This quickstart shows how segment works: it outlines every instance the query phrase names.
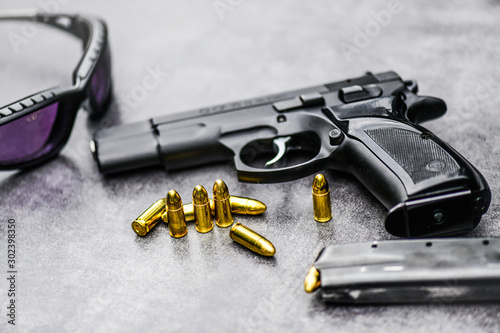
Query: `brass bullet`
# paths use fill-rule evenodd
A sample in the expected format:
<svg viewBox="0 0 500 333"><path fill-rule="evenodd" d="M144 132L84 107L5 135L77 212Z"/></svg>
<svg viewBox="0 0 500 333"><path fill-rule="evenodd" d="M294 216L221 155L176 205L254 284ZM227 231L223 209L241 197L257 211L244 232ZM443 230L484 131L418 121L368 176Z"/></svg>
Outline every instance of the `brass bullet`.
<svg viewBox="0 0 500 333"><path fill-rule="evenodd" d="M262 202L258 200L250 198L235 196L230 195L230 199L231 211L233 214L250 215L256 215L264 213L267 209L267 206ZM192 203L183 204L183 208L186 222L190 222L195 220L194 213L194 208ZM210 206L211 214L215 217L215 207L214 202L210 197ZM168 223L168 218L166 209L162 213L162 218L165 223Z"/></svg>
<svg viewBox="0 0 500 333"><path fill-rule="evenodd" d="M187 230L184 212L181 198L179 194L174 190L170 190L167 195L166 200L166 207L169 224L169 231L171 236L177 238L183 237L187 234Z"/></svg>
<svg viewBox="0 0 500 333"><path fill-rule="evenodd" d="M165 209L165 199L162 198L155 202L151 206L132 222L132 229L140 236L144 236L151 231L152 228L162 219L162 215Z"/></svg>
<svg viewBox="0 0 500 333"><path fill-rule="evenodd" d="M304 283L304 287L306 292L311 293L318 289L321 286L320 275L316 268L312 266L309 271L305 279Z"/></svg>
<svg viewBox="0 0 500 333"><path fill-rule="evenodd" d="M232 215L230 201L230 197L228 188L224 181L219 178L215 183L213 187L213 191L215 215L215 220L216 224L220 227L227 227L231 226L234 220Z"/></svg>
<svg viewBox="0 0 500 333"><path fill-rule="evenodd" d="M235 214L248 215L257 215L265 212L267 208L265 204L258 200L244 197L234 196L230 195L230 200L231 212ZM213 215L214 214L215 206L212 210Z"/></svg>
<svg viewBox="0 0 500 333"><path fill-rule="evenodd" d="M198 185L194 188L192 196L194 211L195 224L195 228L198 232L203 233L207 233L213 229L214 225L210 208L209 199L207 192L203 186Z"/></svg>
<svg viewBox="0 0 500 333"><path fill-rule="evenodd" d="M273 256L276 252L275 248L272 243L262 236L249 228L245 226L240 223L236 223L230 230L230 237L235 241L240 244L257 253L264 256Z"/></svg>
<svg viewBox="0 0 500 333"><path fill-rule="evenodd" d="M328 183L325 177L321 174L317 174L314 179L312 188L314 215L315 220L319 222L326 222L332 219L330 193Z"/></svg>

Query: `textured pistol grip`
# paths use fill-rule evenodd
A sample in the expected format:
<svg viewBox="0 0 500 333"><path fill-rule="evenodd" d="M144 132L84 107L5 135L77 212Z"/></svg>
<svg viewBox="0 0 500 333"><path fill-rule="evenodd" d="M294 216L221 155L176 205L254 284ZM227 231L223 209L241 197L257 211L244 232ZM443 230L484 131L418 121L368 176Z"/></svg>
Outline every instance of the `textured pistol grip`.
<svg viewBox="0 0 500 333"><path fill-rule="evenodd" d="M350 140L350 146L343 151L355 150L353 153L349 152L349 159L353 164L349 170L390 210L385 222L388 231L392 234L403 237L418 237L438 235L451 235L464 233L473 229L478 223L482 214L486 211L490 200L489 188L480 173L466 160L448 145L421 126L384 119L365 121L351 120L350 137L358 140Z"/></svg>
<svg viewBox="0 0 500 333"><path fill-rule="evenodd" d="M429 133L421 133L399 128L385 127L387 128L381 128L365 130L365 133L386 153L399 165L403 168L410 177L412 181L416 184L445 176L448 177L455 177L460 170L460 166L454 158L436 142L433 140L434 136Z"/></svg>

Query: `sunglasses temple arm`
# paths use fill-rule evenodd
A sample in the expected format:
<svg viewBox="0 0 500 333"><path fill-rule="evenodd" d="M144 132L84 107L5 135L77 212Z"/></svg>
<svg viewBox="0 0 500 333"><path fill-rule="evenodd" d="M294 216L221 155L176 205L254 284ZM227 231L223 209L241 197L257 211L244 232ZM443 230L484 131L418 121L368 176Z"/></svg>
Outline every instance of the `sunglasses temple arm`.
<svg viewBox="0 0 500 333"><path fill-rule="evenodd" d="M87 45L90 35L91 25L87 23L78 16L65 14L41 14L35 9L26 9L24 10L14 10L2 12L0 16L0 21L28 21L37 22L49 25L53 27L69 33L77 37L82 40L84 45Z"/></svg>
<svg viewBox="0 0 500 333"><path fill-rule="evenodd" d="M36 20L36 19L38 12L36 9L24 9L22 10L16 10L2 11L1 15L0 16L0 21L7 21L20 20L31 21Z"/></svg>

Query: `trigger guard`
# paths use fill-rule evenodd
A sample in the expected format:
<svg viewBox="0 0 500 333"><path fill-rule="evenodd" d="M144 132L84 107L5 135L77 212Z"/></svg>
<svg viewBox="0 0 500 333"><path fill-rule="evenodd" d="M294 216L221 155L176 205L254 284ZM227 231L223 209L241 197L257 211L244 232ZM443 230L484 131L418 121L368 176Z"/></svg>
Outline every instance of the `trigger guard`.
<svg viewBox="0 0 500 333"><path fill-rule="evenodd" d="M329 159L331 152L323 147L315 157L303 163L282 168L268 169L257 168L249 166L242 161L240 157L240 150L234 157L234 161L239 181L251 183L277 183L296 180L296 179L305 177L325 169L329 168ZM338 147L332 147L333 151Z"/></svg>

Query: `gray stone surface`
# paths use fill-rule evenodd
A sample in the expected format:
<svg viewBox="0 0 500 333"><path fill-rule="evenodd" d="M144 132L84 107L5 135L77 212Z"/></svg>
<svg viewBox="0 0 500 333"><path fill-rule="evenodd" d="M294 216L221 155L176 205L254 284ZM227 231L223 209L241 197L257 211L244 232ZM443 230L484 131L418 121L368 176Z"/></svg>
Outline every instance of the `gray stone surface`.
<svg viewBox="0 0 500 333"><path fill-rule="evenodd" d="M82 109L69 142L58 158L29 172L3 172L0 179L0 332L117 332L160 331L273 332L278 331L397 332L496 332L500 331L499 304L447 304L391 306L332 306L302 291L303 279L319 250L327 245L392 238L383 228L384 208L352 176L326 171L332 190L333 221L320 225L313 220L310 193L312 177L282 184L240 184L231 165L224 164L168 173L160 169L149 169L107 178L99 174L88 149L88 141L96 129L190 109L304 87L357 76L368 70L375 72L394 70L406 79L417 79L421 93L443 98L448 104L449 113L425 126L456 148L485 175L493 195L491 207L478 228L467 236L500 236L498 195L500 188L500 113L499 11L499 1L431 1L407 2L381 26L373 14L389 8L387 1L209 1L84 1L68 0L2 1L1 9L37 7L41 10L100 14L109 25L116 99L105 118L90 122ZM232 193L258 198L268 204L268 211L260 217L238 216L238 220L266 236L278 248L275 258L261 258L232 242L226 229L215 228L211 234L198 234L191 224L186 238L172 239L163 224L142 239L133 232L129 223L146 208L172 188L188 199L196 183L210 188L217 178L225 179ZM27 35L16 51L8 37L11 32L22 36L23 24L0 24L0 105L39 90L68 82L81 50L72 38L42 27ZM7 219L17 220L17 316L15 328L6 323ZM150 71L156 69L169 74L139 98L132 96ZM357 30L373 29L371 39L356 45ZM357 48L348 56L341 50L347 43ZM228 4L223 14L214 8L221 3Z"/></svg>

